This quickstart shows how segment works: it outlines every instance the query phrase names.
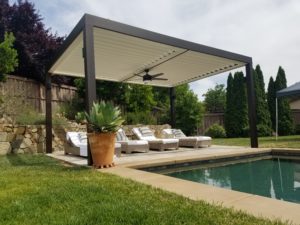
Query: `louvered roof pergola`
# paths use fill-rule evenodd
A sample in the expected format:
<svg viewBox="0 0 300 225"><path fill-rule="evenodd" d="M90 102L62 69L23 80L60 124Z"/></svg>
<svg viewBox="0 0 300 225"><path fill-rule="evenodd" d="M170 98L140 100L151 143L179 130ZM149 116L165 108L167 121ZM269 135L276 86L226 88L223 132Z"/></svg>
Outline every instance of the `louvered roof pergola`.
<svg viewBox="0 0 300 225"><path fill-rule="evenodd" d="M248 90L249 108L249 116L251 135L251 147L257 147L256 127L254 94L252 72L252 58L250 57L214 48L149 31L113 21L90 15L85 14L78 23L66 40L49 68L49 72L47 89L50 88L51 75L62 75L86 78L87 102L87 109L91 108L92 102L96 100L95 85L95 79L101 80L139 84L144 84L143 79L139 76L144 75L145 69L150 69L150 74L165 73L161 77L169 80L153 80L147 85L166 87L172 89L176 86L198 80L237 68L246 66L246 76ZM51 103L48 102L48 114L50 114ZM51 123L49 117L46 123ZM50 145L49 139L47 150Z"/></svg>

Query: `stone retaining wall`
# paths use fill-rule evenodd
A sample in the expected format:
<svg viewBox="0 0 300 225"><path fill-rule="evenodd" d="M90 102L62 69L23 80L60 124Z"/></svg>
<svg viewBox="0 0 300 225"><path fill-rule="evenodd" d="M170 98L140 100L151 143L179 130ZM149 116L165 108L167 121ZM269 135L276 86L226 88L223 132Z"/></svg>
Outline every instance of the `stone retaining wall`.
<svg viewBox="0 0 300 225"><path fill-rule="evenodd" d="M31 153L45 153L45 142L46 132L45 125L18 125L8 124L9 120L0 119L0 155L3 155L12 153L16 154ZM52 130L53 140L52 144L53 148L53 151L64 151L64 143L66 140L66 132L71 131L82 132L86 132L86 125L73 122L68 122L68 124L64 126L55 126ZM171 127L167 124L163 125L147 125L154 132L157 137L161 137L161 130L167 128ZM123 128L127 136L131 139L137 139L132 132L132 127L141 127L146 125L126 125Z"/></svg>
<svg viewBox="0 0 300 225"><path fill-rule="evenodd" d="M45 142L46 132L45 125L15 125L3 123L0 122L0 155L3 155L13 153L17 154L30 153L45 153ZM66 139L66 131L86 131L86 126L75 123L70 122L65 126L56 126L52 129L53 141L52 145L54 151L64 151L64 143Z"/></svg>

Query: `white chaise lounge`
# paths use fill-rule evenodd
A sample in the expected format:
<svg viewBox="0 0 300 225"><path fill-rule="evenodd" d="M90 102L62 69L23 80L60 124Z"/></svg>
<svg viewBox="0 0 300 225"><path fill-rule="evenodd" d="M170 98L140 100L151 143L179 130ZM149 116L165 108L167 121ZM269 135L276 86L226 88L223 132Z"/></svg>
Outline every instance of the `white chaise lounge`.
<svg viewBox="0 0 300 225"><path fill-rule="evenodd" d="M166 149L170 149L173 148L178 149L178 145L179 143L178 139L160 139L156 138L151 130L147 127L141 127L139 128L134 128L132 129L133 133L137 136L138 139L148 141L150 150L151 149L153 149L157 150L162 151Z"/></svg>
<svg viewBox="0 0 300 225"><path fill-rule="evenodd" d="M119 130L116 135L116 139L117 143L121 144L121 151L126 153L139 152L148 152L149 150L149 146L148 141L144 140L129 140L124 131L122 130L124 129L119 129Z"/></svg>
<svg viewBox="0 0 300 225"><path fill-rule="evenodd" d="M66 137L66 141L64 144L64 148L65 154L71 154L84 157L87 157L87 136L85 132L67 132ZM122 156L121 155L121 144L117 143L115 145L115 155L118 157Z"/></svg>
<svg viewBox="0 0 300 225"><path fill-rule="evenodd" d="M205 136L187 136L179 129L163 129L163 133L164 137L173 138L175 138L179 140L179 146L182 147L191 147L196 148L203 147L207 147L211 146L211 137Z"/></svg>

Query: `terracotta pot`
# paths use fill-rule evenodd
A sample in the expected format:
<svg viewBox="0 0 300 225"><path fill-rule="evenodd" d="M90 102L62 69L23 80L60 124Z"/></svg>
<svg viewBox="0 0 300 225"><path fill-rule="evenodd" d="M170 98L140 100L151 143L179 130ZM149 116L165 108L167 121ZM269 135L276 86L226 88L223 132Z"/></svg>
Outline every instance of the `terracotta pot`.
<svg viewBox="0 0 300 225"><path fill-rule="evenodd" d="M89 133L88 136L93 162L93 166L97 168L110 167L114 165L113 160L113 158L115 150L115 138L116 134L114 133Z"/></svg>

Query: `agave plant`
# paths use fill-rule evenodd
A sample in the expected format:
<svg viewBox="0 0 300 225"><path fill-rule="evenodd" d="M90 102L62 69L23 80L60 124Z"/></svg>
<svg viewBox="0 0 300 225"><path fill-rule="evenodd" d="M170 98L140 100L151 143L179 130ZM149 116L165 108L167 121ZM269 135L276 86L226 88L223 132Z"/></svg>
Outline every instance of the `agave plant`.
<svg viewBox="0 0 300 225"><path fill-rule="evenodd" d="M99 102L101 103L94 103L91 110L89 114L85 112L85 115L90 127L94 132L98 133L117 132L120 127L124 121L122 117L121 116L121 112L119 108L114 106L112 103L106 103L103 101Z"/></svg>

